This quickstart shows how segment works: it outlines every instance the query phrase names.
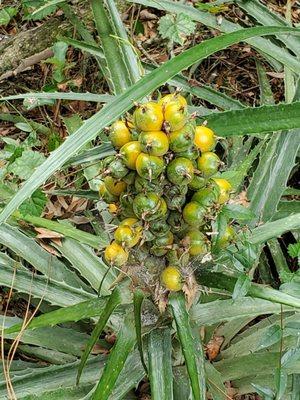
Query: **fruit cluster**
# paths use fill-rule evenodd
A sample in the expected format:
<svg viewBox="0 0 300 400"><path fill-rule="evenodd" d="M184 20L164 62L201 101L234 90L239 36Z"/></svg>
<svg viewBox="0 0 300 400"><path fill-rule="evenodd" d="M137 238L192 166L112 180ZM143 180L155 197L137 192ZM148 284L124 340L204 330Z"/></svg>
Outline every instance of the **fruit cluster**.
<svg viewBox="0 0 300 400"><path fill-rule="evenodd" d="M169 264L161 273L161 282L167 289L176 291L182 289L182 277L177 262L183 254L201 257L210 252L211 240L207 234L212 232L211 224L224 203L228 201L231 189L230 183L226 180L215 176L221 164L220 157L213 151L216 145L216 138L213 131L204 125L196 126L194 115L189 115L185 98L177 93L166 95L156 102L151 101L137 106L133 114L125 119L114 122L109 130L110 140L118 153L103 160L101 175L103 180L99 188L100 197L108 204L108 209L118 217L120 222L114 233L114 239L105 251L104 256L107 263L119 267L127 263L130 251L134 246L144 247L153 256L164 257L162 265ZM216 245L220 248L226 246L232 237L232 228L228 226Z"/></svg>

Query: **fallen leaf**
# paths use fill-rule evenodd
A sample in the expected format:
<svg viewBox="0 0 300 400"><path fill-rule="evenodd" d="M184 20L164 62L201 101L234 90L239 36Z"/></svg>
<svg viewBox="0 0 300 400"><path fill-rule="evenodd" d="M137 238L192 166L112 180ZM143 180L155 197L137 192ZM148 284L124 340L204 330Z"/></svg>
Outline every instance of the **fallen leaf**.
<svg viewBox="0 0 300 400"><path fill-rule="evenodd" d="M35 227L35 231L38 232L37 238L42 239L46 238L51 239L61 238L64 237L62 234L46 229L45 228Z"/></svg>
<svg viewBox="0 0 300 400"><path fill-rule="evenodd" d="M213 336L213 338L207 343L206 348L206 354L209 360L212 361L217 357L220 351L220 348L222 344L224 341L224 337L222 336Z"/></svg>

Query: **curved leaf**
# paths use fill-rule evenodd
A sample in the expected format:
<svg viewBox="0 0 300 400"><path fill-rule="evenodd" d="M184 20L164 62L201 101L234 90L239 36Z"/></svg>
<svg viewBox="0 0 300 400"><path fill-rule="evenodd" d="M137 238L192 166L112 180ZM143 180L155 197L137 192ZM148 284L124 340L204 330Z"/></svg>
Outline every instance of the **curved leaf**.
<svg viewBox="0 0 300 400"><path fill-rule="evenodd" d="M138 101L184 69L218 51L238 42L254 36L287 33L300 34L300 31L292 28L257 27L234 32L210 39L180 54L167 62L140 80L132 86L123 94L115 98L112 102L85 122L73 135L69 136L63 144L49 156L47 160L38 168L35 171L18 192L6 206L0 215L0 223L4 222L19 206L28 197L57 170L84 145L94 138L98 132L132 107L134 101Z"/></svg>
<svg viewBox="0 0 300 400"><path fill-rule="evenodd" d="M134 316L137 341L137 345L145 372L148 373L146 365L144 359L143 349L142 334L142 307L143 301L145 297L145 293L141 290L139 289L134 290L133 298Z"/></svg>
<svg viewBox="0 0 300 400"><path fill-rule="evenodd" d="M192 331L189 320L189 316L186 310L186 302L183 293L174 293L169 296L169 304L171 307L172 313L175 320L178 337L181 344L184 357L185 358L186 366L191 384L193 394L195 399L202 400L206 400L206 386L205 382L204 359L202 345L200 342L200 337L197 337Z"/></svg>

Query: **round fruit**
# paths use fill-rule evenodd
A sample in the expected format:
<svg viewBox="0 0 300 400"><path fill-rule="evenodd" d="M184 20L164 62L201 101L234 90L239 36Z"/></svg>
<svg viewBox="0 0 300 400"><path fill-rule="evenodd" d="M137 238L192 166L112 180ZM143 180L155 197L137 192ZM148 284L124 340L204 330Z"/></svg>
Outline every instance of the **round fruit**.
<svg viewBox="0 0 300 400"><path fill-rule="evenodd" d="M164 162L162 158L144 153L140 153L136 160L136 169L138 174L143 178L147 179L151 181L154 179L158 178L158 177L162 172L164 168Z"/></svg>
<svg viewBox="0 0 300 400"><path fill-rule="evenodd" d="M192 200L197 202L204 207L210 207L215 203L217 202L219 197L220 191L217 185L215 186L217 187L206 187L199 190L193 195Z"/></svg>
<svg viewBox="0 0 300 400"><path fill-rule="evenodd" d="M165 255L168 251L168 247L172 245L174 240L174 236L173 235L170 231L166 233L166 235L160 237L155 240L153 245L151 248L151 253L156 256L161 256Z"/></svg>
<svg viewBox="0 0 300 400"><path fill-rule="evenodd" d="M151 221L149 228L152 234L153 234L158 237L164 236L170 229L170 227L167 223L165 219L157 219L159 220Z"/></svg>
<svg viewBox="0 0 300 400"><path fill-rule="evenodd" d="M175 155L178 157L182 157L187 158L191 160L196 160L199 156L199 150L197 148L193 147L189 147L186 151L179 152Z"/></svg>
<svg viewBox="0 0 300 400"><path fill-rule="evenodd" d="M231 226L227 225L223 233L219 233L218 237L217 235L216 243L215 245L217 249L221 249L227 247L234 238L235 236L235 232L233 228Z"/></svg>
<svg viewBox="0 0 300 400"><path fill-rule="evenodd" d="M159 179L149 181L148 179L142 178L140 175L136 176L134 183L135 188L137 192L145 192L154 191L158 194L161 195L163 192L163 186Z"/></svg>
<svg viewBox="0 0 300 400"><path fill-rule="evenodd" d="M123 161L126 166L130 169L135 170L136 168L136 160L141 151L140 143L137 141L132 141L127 143L120 149L120 153Z"/></svg>
<svg viewBox="0 0 300 400"><path fill-rule="evenodd" d="M165 119L164 125L167 131L172 132L180 129L183 128L187 121L188 116L187 114L187 110L186 106L181 105L176 102L169 102L171 103L165 105L164 108L164 121Z"/></svg>
<svg viewBox="0 0 300 400"><path fill-rule="evenodd" d="M151 155L156 156L162 156L167 153L167 152L169 148L169 140L167 136L164 132L160 131L154 131L150 132L142 132L139 138L139 139L141 146L142 151Z"/></svg>
<svg viewBox="0 0 300 400"><path fill-rule="evenodd" d="M159 214L157 217L157 212L161 206L161 200L159 196L155 193L153 192L149 192L144 194L142 193L139 194L134 198L133 203L133 208L134 212L138 218L150 221L151 220L159 218Z"/></svg>
<svg viewBox="0 0 300 400"><path fill-rule="evenodd" d="M213 179L219 187L220 189L220 194L218 199L218 203L221 204L222 204L226 203L229 199L229 195L232 188L231 184L225 179L221 178L213 178Z"/></svg>
<svg viewBox="0 0 300 400"><path fill-rule="evenodd" d="M114 238L116 242L126 246L130 248L136 245L138 242L140 238L140 234L139 234L134 230L130 227L126 225L120 225L116 230L114 234Z"/></svg>
<svg viewBox="0 0 300 400"><path fill-rule="evenodd" d="M215 153L211 152L206 152L201 155L197 160L197 164L198 168L202 173L204 177L209 177L215 174L218 170L220 164L220 160L218 156Z"/></svg>
<svg viewBox="0 0 300 400"><path fill-rule="evenodd" d="M171 266L169 266L163 270L161 274L161 282L166 288L167 289L171 291L178 291L182 289L182 279L180 271L175 267Z"/></svg>
<svg viewBox="0 0 300 400"><path fill-rule="evenodd" d="M101 182L99 186L99 194L102 199L107 203L112 203L116 201L117 201L117 197L108 191L104 182Z"/></svg>
<svg viewBox="0 0 300 400"><path fill-rule="evenodd" d="M174 102L180 106L186 107L187 105L186 99L184 97L177 93L174 93L163 96L158 103L165 107L167 105Z"/></svg>
<svg viewBox="0 0 300 400"><path fill-rule="evenodd" d="M215 146L216 142L214 132L210 129L205 126L196 126L195 130L194 143L196 147L200 149L201 153L209 152L213 150Z"/></svg>
<svg viewBox="0 0 300 400"><path fill-rule="evenodd" d="M186 226L186 224L182 216L182 213L177 211L171 211L167 220L168 225L169 225L172 232L177 233L183 230Z"/></svg>
<svg viewBox="0 0 300 400"><path fill-rule="evenodd" d="M127 226L131 227L137 223L138 221L138 219L131 217L127 218L126 218L120 222L119 226Z"/></svg>
<svg viewBox="0 0 300 400"><path fill-rule="evenodd" d="M149 103L143 104L136 108L133 115L135 126L139 129L143 131L159 131L161 130L164 118L162 108L160 104L153 102L147 102Z"/></svg>
<svg viewBox="0 0 300 400"><path fill-rule="evenodd" d="M107 246L104 253L104 257L107 263L108 263L117 267L120 267L126 263L128 259L128 253L119 244L114 241L109 245Z"/></svg>
<svg viewBox="0 0 300 400"><path fill-rule="evenodd" d="M110 138L111 142L115 148L119 149L120 148L125 144L131 141L131 134L128 128L125 123L121 120L118 120L111 125L110 132Z"/></svg>
<svg viewBox="0 0 300 400"><path fill-rule="evenodd" d="M187 245L189 248L189 252L191 256L195 256L202 255L208 252L207 243L205 242L207 242L206 238L204 234L198 230L194 229L193 229L189 231L188 231L185 236L183 240L184 245Z"/></svg>
<svg viewBox="0 0 300 400"><path fill-rule="evenodd" d="M108 211L112 214L116 214L118 211L118 207L115 203L112 203L108 204Z"/></svg>
<svg viewBox="0 0 300 400"><path fill-rule="evenodd" d="M193 163L189 160L183 157L178 157L171 161L167 168L167 174L169 181L173 183L173 184L180 185L187 184L192 181L192 180L194 176L194 168Z"/></svg>
<svg viewBox="0 0 300 400"><path fill-rule="evenodd" d="M108 191L112 194L116 196L120 196L121 193L125 191L127 186L125 182L118 180L115 179L110 176L106 176L104 179L105 186Z"/></svg>
<svg viewBox="0 0 300 400"><path fill-rule="evenodd" d="M183 218L186 223L192 226L199 226L203 224L204 222L204 216L205 216L207 212L205 208L198 203L194 201L191 202L186 204L186 205L183 210Z"/></svg>
<svg viewBox="0 0 300 400"><path fill-rule="evenodd" d="M123 161L119 158L116 158L112 161L111 161L108 167L108 170L106 171L105 172L113 177L113 178L120 179L126 176L128 172L128 168L124 165Z"/></svg>
<svg viewBox="0 0 300 400"><path fill-rule="evenodd" d="M188 185L189 188L194 191L203 188L206 184L207 180L201 176L195 174L192 180Z"/></svg>
<svg viewBox="0 0 300 400"><path fill-rule="evenodd" d="M169 137L170 143L170 149L174 152L184 152L191 148L193 144L194 130L193 126L190 124L188 124L183 127L182 128L175 131L171 132Z"/></svg>
<svg viewBox="0 0 300 400"><path fill-rule="evenodd" d="M166 217L168 210L167 204L166 202L162 197L160 200L160 205L156 213L155 212L156 218L154 219Z"/></svg>

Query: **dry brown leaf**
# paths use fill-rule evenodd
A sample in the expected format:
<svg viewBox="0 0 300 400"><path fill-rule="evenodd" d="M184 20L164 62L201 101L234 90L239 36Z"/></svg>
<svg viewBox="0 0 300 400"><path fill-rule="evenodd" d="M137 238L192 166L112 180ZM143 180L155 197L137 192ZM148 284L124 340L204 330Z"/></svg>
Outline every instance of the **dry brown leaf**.
<svg viewBox="0 0 300 400"><path fill-rule="evenodd" d="M55 249L51 246L47 244L41 240L38 240L38 241L42 248L43 248L49 253L57 257L61 257L60 253Z"/></svg>
<svg viewBox="0 0 300 400"><path fill-rule="evenodd" d="M237 204L241 205L245 207L248 207L250 202L249 201L247 197L247 192L245 191L243 191L239 193L239 195L234 198L229 200L229 204Z"/></svg>
<svg viewBox="0 0 300 400"><path fill-rule="evenodd" d="M224 337L222 336L213 336L213 338L207 343L206 348L206 354L209 360L212 361L217 357L220 351L220 348L222 344L224 341Z"/></svg>
<svg viewBox="0 0 300 400"><path fill-rule="evenodd" d="M35 231L38 232L37 238L42 239L46 238L51 239L55 239L65 237L61 234L44 228L36 227L35 226Z"/></svg>

